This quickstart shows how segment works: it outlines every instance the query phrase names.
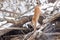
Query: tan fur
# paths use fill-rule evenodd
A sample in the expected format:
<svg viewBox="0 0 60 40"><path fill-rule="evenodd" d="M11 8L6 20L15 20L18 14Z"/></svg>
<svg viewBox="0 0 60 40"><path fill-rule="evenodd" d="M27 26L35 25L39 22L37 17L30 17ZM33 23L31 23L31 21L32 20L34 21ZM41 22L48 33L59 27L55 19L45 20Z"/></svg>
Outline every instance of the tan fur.
<svg viewBox="0 0 60 40"><path fill-rule="evenodd" d="M41 6L37 5L34 10L34 14L32 18L32 22L34 30L35 32L36 30L36 25L38 21L39 17L40 15L41 17L41 11L39 7Z"/></svg>

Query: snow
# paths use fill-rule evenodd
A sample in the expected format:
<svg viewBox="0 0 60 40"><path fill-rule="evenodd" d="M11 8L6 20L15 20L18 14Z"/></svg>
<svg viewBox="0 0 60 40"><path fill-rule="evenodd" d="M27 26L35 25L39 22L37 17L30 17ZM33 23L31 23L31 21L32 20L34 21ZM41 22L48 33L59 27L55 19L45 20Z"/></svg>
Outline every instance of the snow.
<svg viewBox="0 0 60 40"><path fill-rule="evenodd" d="M27 12L29 13L22 15L25 16L29 16L34 14L34 12Z"/></svg>
<svg viewBox="0 0 60 40"><path fill-rule="evenodd" d="M26 23L22 26L25 27L29 28L28 27L27 25L30 24L31 26L31 21ZM38 27L40 25L37 21L36 27ZM33 24L32 23L32 25L33 25Z"/></svg>
<svg viewBox="0 0 60 40"><path fill-rule="evenodd" d="M43 5L48 3L48 0L40 0L41 4Z"/></svg>
<svg viewBox="0 0 60 40"><path fill-rule="evenodd" d="M3 15L1 11L0 10L0 19Z"/></svg>
<svg viewBox="0 0 60 40"><path fill-rule="evenodd" d="M7 19L9 19L12 20L10 19L15 20L15 18L11 17L5 17Z"/></svg>
<svg viewBox="0 0 60 40"><path fill-rule="evenodd" d="M4 10L13 11L11 8L10 8L8 6L7 9ZM10 10L8 10L8 9L9 9Z"/></svg>
<svg viewBox="0 0 60 40"><path fill-rule="evenodd" d="M45 5L41 6L41 9L45 9L49 7L47 4L43 4Z"/></svg>
<svg viewBox="0 0 60 40"><path fill-rule="evenodd" d="M47 8L48 11L53 11L53 7L49 7L51 8Z"/></svg>
<svg viewBox="0 0 60 40"><path fill-rule="evenodd" d="M24 12L28 10L26 9L24 4L26 3L22 2L21 1L21 5L20 8L22 13L24 13Z"/></svg>
<svg viewBox="0 0 60 40"><path fill-rule="evenodd" d="M56 24L51 24L54 25Z"/></svg>
<svg viewBox="0 0 60 40"><path fill-rule="evenodd" d="M27 24L31 24L31 22L28 22L24 24L23 27L24 27L28 28Z"/></svg>
<svg viewBox="0 0 60 40"><path fill-rule="evenodd" d="M3 7L0 9L4 9L9 6L9 2L8 4L6 1L3 3Z"/></svg>
<svg viewBox="0 0 60 40"><path fill-rule="evenodd" d="M14 24L10 23L6 23L8 24L3 25L2 28L8 28L12 26Z"/></svg>
<svg viewBox="0 0 60 40"><path fill-rule="evenodd" d="M46 5L50 6L54 6L54 3L49 3Z"/></svg>
<svg viewBox="0 0 60 40"><path fill-rule="evenodd" d="M0 27L0 30L2 30L10 27L14 24L10 23L8 23Z"/></svg>
<svg viewBox="0 0 60 40"><path fill-rule="evenodd" d="M2 21L1 23L0 21L0 26L8 22L6 21Z"/></svg>
<svg viewBox="0 0 60 40"><path fill-rule="evenodd" d="M57 2L54 3L50 3L42 5L41 8L42 13L43 13L47 12L45 13L51 13L51 10L52 12L54 8L52 8L56 5L56 6L59 10L60 4L59 6L60 2L59 0L58 4ZM58 5L55 4L57 3Z"/></svg>
<svg viewBox="0 0 60 40"><path fill-rule="evenodd" d="M26 4L30 5L34 5L29 7L30 10L33 6L37 5L36 4L36 0L26 0L22 1L18 0L7 0L3 2L3 7L0 9L11 11L19 13L23 13L28 10L26 7ZM45 0L40 0L43 5L46 1L46 3L49 1ZM28 15L33 15L33 12L29 12L31 13L25 14L25 16L27 15L30 16ZM46 4L45 6L47 7ZM43 6L43 8L44 8L44 7Z"/></svg>

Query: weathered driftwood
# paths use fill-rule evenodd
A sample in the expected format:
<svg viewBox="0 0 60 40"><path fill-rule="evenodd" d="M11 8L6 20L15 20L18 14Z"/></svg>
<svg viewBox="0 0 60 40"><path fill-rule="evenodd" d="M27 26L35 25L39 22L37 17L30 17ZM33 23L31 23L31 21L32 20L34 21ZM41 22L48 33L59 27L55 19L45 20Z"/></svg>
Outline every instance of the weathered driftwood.
<svg viewBox="0 0 60 40"><path fill-rule="evenodd" d="M8 28L0 28L0 36L1 36L13 30L31 30L28 28L24 28L14 27L10 27Z"/></svg>
<svg viewBox="0 0 60 40"><path fill-rule="evenodd" d="M27 39L25 40L35 40L35 38L39 37L43 34L42 29L45 29L43 28L47 27L48 24L59 17L60 17L60 13L55 13L57 14L53 14L50 18L48 18L43 21L45 24L43 24L39 30L35 30L37 31L35 32ZM28 34L27 36L29 36ZM37 36L37 34L38 34L38 35Z"/></svg>
<svg viewBox="0 0 60 40"><path fill-rule="evenodd" d="M27 22L31 21L32 19L32 15L28 16L26 16L20 17L17 21L14 17L13 20L10 16L11 19L8 18L10 17L6 18L7 17L3 18L0 18L1 20L5 20L9 23L12 23L16 26L21 26ZM44 18L43 16L40 16L38 22L41 24L43 24L42 21Z"/></svg>
<svg viewBox="0 0 60 40"><path fill-rule="evenodd" d="M13 23L16 24L17 27L18 25L23 25L25 23L29 21L31 21L32 16L29 16L29 17L25 16L23 17L19 21L17 21L17 23L15 21L9 21L9 20L6 21L11 22ZM30 37L28 36L27 37L29 37L29 38L26 39L30 40L32 36L32 39L35 39L37 36L36 36L38 34L40 36L42 34L42 32L39 32L46 27L47 24L45 25L45 24L42 26L41 27L44 27L39 29L39 30L37 30L36 32L33 32L33 34L31 33L31 34L29 34L30 35ZM58 13L54 15L48 19L48 22L45 22L45 23L48 23L54 20L58 17L60 17L60 14ZM4 35L1 33L2 35ZM7 31L8 32L8 30ZM31 36L31 35L33 35ZM46 19L45 20L46 20ZM22 21L22 22L21 22ZM5 33L4 33L5 34ZM39 33L39 34L38 33Z"/></svg>
<svg viewBox="0 0 60 40"><path fill-rule="evenodd" d="M47 23L51 22L59 17L60 17L60 13L57 13L51 16L51 17L44 20L43 19L43 23Z"/></svg>
<svg viewBox="0 0 60 40"><path fill-rule="evenodd" d="M0 31L3 30L27 30L29 28L24 28L14 27L10 27L8 28L3 28L5 29L1 28L0 27Z"/></svg>
<svg viewBox="0 0 60 40"><path fill-rule="evenodd" d="M35 38L39 37L43 34L42 30L49 24L44 24L46 25L42 25L40 29L35 31L34 33L34 31L25 36L24 40L31 40L35 40ZM26 38L27 38L28 39L26 39Z"/></svg>
<svg viewBox="0 0 60 40"><path fill-rule="evenodd" d="M6 20L9 24L9 22L14 24L16 24L14 25L18 27L12 27L14 26L7 28L6 28L2 30L0 30L0 36L1 36L10 31L15 30L30 30L27 28L18 28L19 25L22 25L27 22L31 20L32 16L26 17L28 16L25 16L23 17L19 20L18 21L6 19L3 20Z"/></svg>
<svg viewBox="0 0 60 40"><path fill-rule="evenodd" d="M24 39L22 40L27 40L33 33L33 31L29 33L25 35L24 34Z"/></svg>
<svg viewBox="0 0 60 40"><path fill-rule="evenodd" d="M6 20L8 24L9 23L12 23L16 26L22 25L27 22L31 21L32 17L32 15L30 16L24 16L17 20L13 19L5 18L0 18L2 20Z"/></svg>
<svg viewBox="0 0 60 40"><path fill-rule="evenodd" d="M7 18L4 19L7 20L8 23L12 23L16 25L14 26L21 26L27 22L31 21L32 17L32 15L28 16L24 16L20 18L20 19L16 21L16 20L5 19ZM41 16L38 21L40 24L44 24L42 22L44 18L45 17Z"/></svg>
<svg viewBox="0 0 60 40"><path fill-rule="evenodd" d="M31 21L32 17L33 16L25 16L20 19L16 21L17 20L8 20L6 19L8 23L12 23L16 25L14 26L21 26L27 22Z"/></svg>
<svg viewBox="0 0 60 40"><path fill-rule="evenodd" d="M5 29L6 26L5 25L6 25L7 23L3 24L0 26L0 36L4 35L6 33L12 30L12 29L10 30ZM7 25L8 27L10 27L9 25ZM10 25L13 26L13 25ZM5 26L5 27L4 27Z"/></svg>

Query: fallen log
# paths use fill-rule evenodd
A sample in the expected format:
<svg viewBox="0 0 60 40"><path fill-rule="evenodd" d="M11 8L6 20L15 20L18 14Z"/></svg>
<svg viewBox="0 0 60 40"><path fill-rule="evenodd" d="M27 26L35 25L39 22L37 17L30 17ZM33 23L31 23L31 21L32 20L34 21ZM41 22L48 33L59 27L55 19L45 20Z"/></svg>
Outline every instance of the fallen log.
<svg viewBox="0 0 60 40"><path fill-rule="evenodd" d="M10 27L8 28L0 28L0 31L5 29L6 30L28 30L30 28L24 28L14 27Z"/></svg>
<svg viewBox="0 0 60 40"><path fill-rule="evenodd" d="M1 36L10 31L14 29L8 30L4 28L8 28L14 25L9 23L8 23L4 23L6 24L0 26L0 36Z"/></svg>
<svg viewBox="0 0 60 40"><path fill-rule="evenodd" d="M8 23L12 23L16 26L21 26L27 22L30 22L32 19L32 15L28 16L24 16L17 20L12 20L4 18L6 19L4 20L7 20ZM44 18L45 17L41 16L40 17L38 21L40 24L44 24L42 22Z"/></svg>
<svg viewBox="0 0 60 40"><path fill-rule="evenodd" d="M16 26L21 26L27 22L31 21L32 17L33 16L23 16L25 17L21 17L21 19L17 20L10 20L6 19L8 23L12 23Z"/></svg>

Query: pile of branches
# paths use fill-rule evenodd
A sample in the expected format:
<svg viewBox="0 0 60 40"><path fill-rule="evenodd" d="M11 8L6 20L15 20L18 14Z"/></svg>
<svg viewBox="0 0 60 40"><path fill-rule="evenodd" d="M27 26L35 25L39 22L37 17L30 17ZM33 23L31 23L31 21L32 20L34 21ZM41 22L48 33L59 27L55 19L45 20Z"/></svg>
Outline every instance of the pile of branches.
<svg viewBox="0 0 60 40"><path fill-rule="evenodd" d="M37 30L34 33L33 28L30 25L28 25L28 28L26 27L25 29L19 29L19 28L23 28L23 25L28 22L30 22L32 20L32 15L31 16L23 16L23 17L21 17L19 20L10 20L5 18L5 20L7 20L8 23L13 23L14 24L14 27L16 26L16 27L19 27L15 29L15 30L17 29L18 30L18 29L20 30L18 33L19 33L19 35L9 35L9 36L6 36L7 34L3 34L1 37L3 37L4 38L4 36L8 37L9 38L10 36L11 40L15 40L15 37L16 39L21 39L21 40L48 40L49 39L49 36L46 36L46 35L59 35L60 33L54 33L55 27L56 26L56 23L58 23L60 21L59 17L60 18L60 6L59 3L60 1L58 0L55 3L52 3L53 5L50 5L50 4L46 4L49 7L46 7L46 8L42 8L43 11L46 11L44 13L42 13L42 16L39 18L39 23L43 25L39 25L40 28L37 28ZM49 8L51 8L51 10L48 10ZM55 21L58 19L58 22ZM21 31L22 33L19 33ZM23 35L20 35L20 34L23 34ZM59 6L57 6L58 4ZM53 6L53 5L55 5ZM57 26L59 26L57 25ZM21 31L22 30L22 31ZM28 31L28 32L27 31ZM53 37L53 36L52 37ZM7 39L8 40L8 39Z"/></svg>

